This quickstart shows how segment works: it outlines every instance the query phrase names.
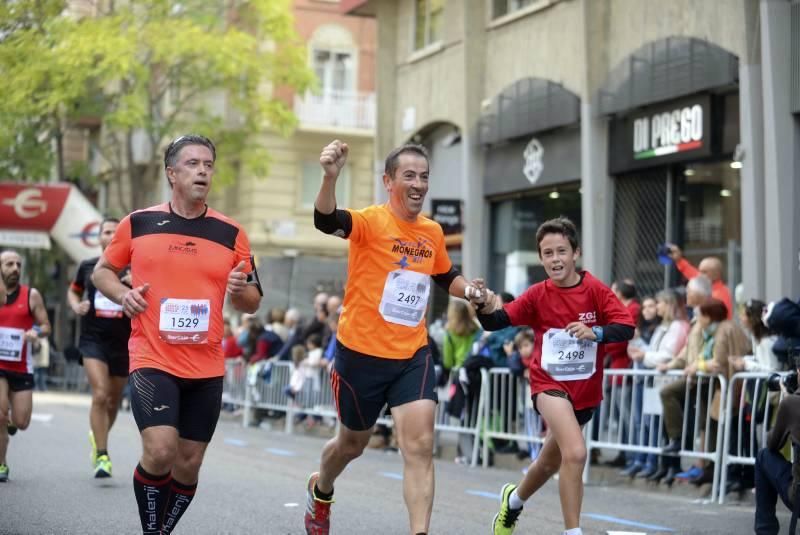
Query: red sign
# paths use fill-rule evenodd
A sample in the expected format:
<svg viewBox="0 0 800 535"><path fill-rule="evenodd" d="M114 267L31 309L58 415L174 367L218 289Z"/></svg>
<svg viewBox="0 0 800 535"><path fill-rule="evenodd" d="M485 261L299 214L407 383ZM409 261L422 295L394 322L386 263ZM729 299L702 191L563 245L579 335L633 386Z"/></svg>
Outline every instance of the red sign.
<svg viewBox="0 0 800 535"><path fill-rule="evenodd" d="M36 185L0 183L0 229L17 230L35 230L49 232L62 212L70 192L70 185Z"/></svg>

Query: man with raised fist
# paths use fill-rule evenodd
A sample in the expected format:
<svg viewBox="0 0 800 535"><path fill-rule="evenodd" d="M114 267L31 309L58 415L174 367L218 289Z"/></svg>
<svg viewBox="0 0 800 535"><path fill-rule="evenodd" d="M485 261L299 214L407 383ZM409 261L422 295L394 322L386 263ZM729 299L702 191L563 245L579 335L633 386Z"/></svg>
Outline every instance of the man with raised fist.
<svg viewBox="0 0 800 535"><path fill-rule="evenodd" d="M357 210L337 208L335 193L336 181L347 160L349 149L346 143L336 140L324 148L320 157L323 174L321 187L315 203L314 220L316 228L325 233L349 240L348 278L338 327L333 370L331 380L340 422L339 432L323 449L319 472L312 473L307 482L307 506L304 519L307 534L328 535L330 528L330 507L333 502L334 482L350 462L361 454L368 442L383 406L389 405L404 460L403 491L412 534L426 534L429 528L434 492L433 450L435 405L437 401L435 372L429 349L425 319L432 280L458 299L470 296L480 302L479 292L453 267L446 250L443 232L439 224L420 215L429 184L429 159L426 149L419 145L406 145L393 150L386 159L383 183L389 195L388 203Z"/></svg>

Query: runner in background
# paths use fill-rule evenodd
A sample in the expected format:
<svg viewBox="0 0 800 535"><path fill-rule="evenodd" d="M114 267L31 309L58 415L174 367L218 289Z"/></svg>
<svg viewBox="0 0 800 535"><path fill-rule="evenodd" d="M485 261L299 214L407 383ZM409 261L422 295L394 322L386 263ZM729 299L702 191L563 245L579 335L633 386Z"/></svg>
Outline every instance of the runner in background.
<svg viewBox="0 0 800 535"><path fill-rule="evenodd" d="M51 333L51 327L41 294L34 288L20 284L22 260L17 251L7 250L0 253L0 270L3 282L0 297L5 297L0 308L0 483L8 480L10 471L7 461L7 453L10 435L14 435L19 430L26 430L30 422L32 411L32 392L34 387L32 343L40 338L46 338Z"/></svg>
<svg viewBox="0 0 800 535"><path fill-rule="evenodd" d="M89 437L91 448L90 458L95 478L112 477L112 465L108 450L108 435L115 421L128 375L129 360L128 351L128 340L131 332L130 319L123 314L122 307L109 299L96 289L91 281L91 275L99 259L97 257L81 262L67 293L67 301L74 313L81 317L79 347L88 379L91 387L92 399L90 410L90 428ZM112 218L106 218L100 223L99 240L103 252L109 246L120 220ZM130 287L130 271L126 269L119 274L122 282Z"/></svg>

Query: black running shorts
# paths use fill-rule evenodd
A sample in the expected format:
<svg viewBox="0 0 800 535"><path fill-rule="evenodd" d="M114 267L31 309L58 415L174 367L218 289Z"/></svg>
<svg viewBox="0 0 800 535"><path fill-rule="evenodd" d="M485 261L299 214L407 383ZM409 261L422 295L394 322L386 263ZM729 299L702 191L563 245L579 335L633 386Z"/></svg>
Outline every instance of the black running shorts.
<svg viewBox="0 0 800 535"><path fill-rule="evenodd" d="M177 428L180 438L208 443L213 436L220 413L223 382L223 377L196 379L187 379L177 377L160 370L151 368L141 368L131 373L129 379L131 390L131 407L135 420L140 431L149 427L165 425Z"/></svg>
<svg viewBox="0 0 800 535"><path fill-rule="evenodd" d="M438 402L435 386L436 380L435 371L429 347L427 345L420 348L409 359L391 359L372 356L357 352L349 349L337 341L331 382L340 422L347 428L358 431L370 429L375 424L385 404L389 409L417 400L428 399Z"/></svg>
<svg viewBox="0 0 800 535"><path fill-rule="evenodd" d="M5 378L9 385L10 392L18 392L28 390L33 390L34 386L34 378L33 374L13 372L0 369L0 378Z"/></svg>
<svg viewBox="0 0 800 535"><path fill-rule="evenodd" d="M577 410L573 410L574 413L579 426L583 426L591 420L597 408L594 407ZM532 397L533 406L537 413L541 414L538 409L536 403L536 399L538 395L543 394L555 397L560 397L566 399L572 404L572 401L567 393L559 390L546 390L538 394L533 394Z"/></svg>
<svg viewBox="0 0 800 535"><path fill-rule="evenodd" d="M84 359L96 359L106 363L109 369L109 375L116 377L127 377L129 373L129 357L126 339L120 343L105 343L89 338L81 337L79 344L79 349Z"/></svg>

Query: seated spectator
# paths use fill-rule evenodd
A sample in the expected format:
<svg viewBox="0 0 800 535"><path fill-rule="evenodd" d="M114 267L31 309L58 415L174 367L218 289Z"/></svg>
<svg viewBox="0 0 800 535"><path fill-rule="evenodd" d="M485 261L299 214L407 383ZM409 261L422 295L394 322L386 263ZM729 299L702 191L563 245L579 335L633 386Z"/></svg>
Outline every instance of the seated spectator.
<svg viewBox="0 0 800 535"><path fill-rule="evenodd" d="M291 349L291 353L293 368L289 383L284 389L284 393L293 400L296 400L297 395L301 392L306 380L306 375L304 367L304 363L307 357L307 351L302 345L296 345Z"/></svg>
<svg viewBox="0 0 800 535"><path fill-rule="evenodd" d="M288 329L285 324L285 319L286 311L281 308L271 308L267 315L267 321L265 327L265 329L275 332L280 338L282 342L286 342L288 334Z"/></svg>
<svg viewBox="0 0 800 535"><path fill-rule="evenodd" d="M474 342L480 337L481 331L477 323L474 310L465 300L451 298L448 307L443 348L443 365L446 370L451 370L461 368L466 359L470 356Z"/></svg>
<svg viewBox="0 0 800 535"><path fill-rule="evenodd" d="M653 369L660 365L665 365L677 356L685 345L689 330L689 324L685 317L686 313L682 298L674 290L665 290L657 293L654 310L650 308L643 309L652 322L657 317L661 321L652 333L648 344L631 343L628 348L628 353L634 363L635 369ZM657 434L656 430L660 427L660 417L650 418L643 415L643 405L645 381L636 381L634 388L633 405L634 419L633 444L641 444L649 446L656 446ZM646 478L654 477L658 470L655 454L639 453L634 459L633 463L620 473L624 476Z"/></svg>
<svg viewBox="0 0 800 535"><path fill-rule="evenodd" d="M237 337L233 333L230 320L229 318L224 318L223 322L224 328L222 343L224 358L229 359L240 357L242 354L242 350L237 341Z"/></svg>
<svg viewBox="0 0 800 535"><path fill-rule="evenodd" d="M295 308L291 308L286 311L284 319L284 324L287 329L287 338L286 342L276 356L278 360L286 361L291 360L290 350L296 345L304 346L305 340L303 333L303 328L299 311Z"/></svg>
<svg viewBox="0 0 800 535"><path fill-rule="evenodd" d="M773 350L777 337L763 323L761 317L766 305L763 301L751 299L747 301L740 313L740 323L750 337L752 353L742 357L732 355L730 359L734 371L777 371L783 369Z"/></svg>
<svg viewBox="0 0 800 535"><path fill-rule="evenodd" d="M728 357L744 355L749 351L749 342L743 331L734 322L727 320L728 312L723 302L713 299L700 306L697 324L700 329L700 347L688 346L698 350L696 354L687 353L684 371L685 381L677 381L662 388L661 393L664 421L668 437L670 441L663 449L664 454L675 454L683 449L682 435L683 421L683 410L682 405L687 389L690 390L690 399L693 399L699 382L694 380L697 372L721 375L727 379L730 371ZM721 402L720 393L713 381L708 382L702 381L698 410L699 417L703 423L710 409L710 434L706 443L713 446L716 442L716 423L719 419ZM707 466L701 475L691 480L696 486L713 480L713 469ZM708 389L713 383L715 390L710 408L707 405ZM701 422L700 427L705 428Z"/></svg>
<svg viewBox="0 0 800 535"><path fill-rule="evenodd" d="M480 345L480 354L486 356L492 360L495 367L506 367L508 356L504 348L506 344L513 341L520 328L514 326L510 326L494 332L484 332L481 338ZM514 296L506 291L499 294L503 305L510 303L514 300Z"/></svg>

